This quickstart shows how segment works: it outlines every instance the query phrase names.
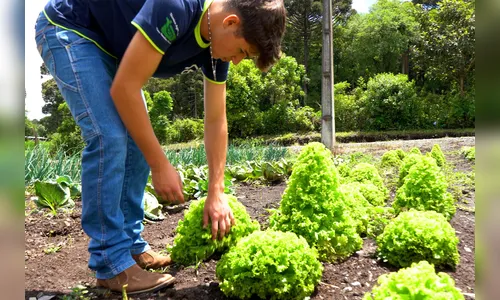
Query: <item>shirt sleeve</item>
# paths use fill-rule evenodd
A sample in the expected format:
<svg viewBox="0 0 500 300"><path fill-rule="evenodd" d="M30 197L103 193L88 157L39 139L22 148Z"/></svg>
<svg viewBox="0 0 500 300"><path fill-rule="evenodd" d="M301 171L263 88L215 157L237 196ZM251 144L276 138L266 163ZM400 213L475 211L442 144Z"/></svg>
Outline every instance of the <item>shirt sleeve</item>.
<svg viewBox="0 0 500 300"><path fill-rule="evenodd" d="M139 12L131 22L144 36L152 45L153 47L163 55L173 42L186 33L193 18L191 11L186 6L183 0L147 0L144 4Z"/></svg>
<svg viewBox="0 0 500 300"><path fill-rule="evenodd" d="M227 79L228 72L229 66L230 63L218 59L213 61L215 65L216 73L216 78L214 78L212 66L211 58L209 55L205 60L205 61L202 65L202 71L205 77L210 81L220 84L224 83Z"/></svg>

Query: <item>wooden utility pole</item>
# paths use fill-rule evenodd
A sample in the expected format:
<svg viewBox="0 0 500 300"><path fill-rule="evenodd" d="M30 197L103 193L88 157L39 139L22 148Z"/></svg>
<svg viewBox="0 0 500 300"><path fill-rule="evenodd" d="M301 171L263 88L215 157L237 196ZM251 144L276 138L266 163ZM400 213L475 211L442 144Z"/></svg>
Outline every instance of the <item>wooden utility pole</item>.
<svg viewBox="0 0 500 300"><path fill-rule="evenodd" d="M325 147L331 150L333 149L335 142L335 127L334 106L333 83L333 57L332 34L332 7L331 0L323 0L323 36L322 59L322 90L321 94L322 104L322 121L321 140Z"/></svg>

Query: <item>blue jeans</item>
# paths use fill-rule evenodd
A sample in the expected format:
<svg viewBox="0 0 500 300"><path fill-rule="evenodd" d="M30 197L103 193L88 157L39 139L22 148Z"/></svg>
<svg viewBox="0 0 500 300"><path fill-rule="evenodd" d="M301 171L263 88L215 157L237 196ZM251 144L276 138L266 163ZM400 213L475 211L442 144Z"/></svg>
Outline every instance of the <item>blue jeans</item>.
<svg viewBox="0 0 500 300"><path fill-rule="evenodd" d="M82 212L81 221L83 230L91 238L88 249L90 253L89 268L95 271L97 279L110 279L136 263L131 255L139 254L151 248L142 238L144 210L143 195L150 170L141 152L129 135L116 110L110 94L110 88L118 66L118 61L101 50L92 42L73 32L49 23L42 11L36 23L36 41L39 52L44 62L57 84L58 88L67 104L75 121L80 128L85 145L82 155Z"/></svg>

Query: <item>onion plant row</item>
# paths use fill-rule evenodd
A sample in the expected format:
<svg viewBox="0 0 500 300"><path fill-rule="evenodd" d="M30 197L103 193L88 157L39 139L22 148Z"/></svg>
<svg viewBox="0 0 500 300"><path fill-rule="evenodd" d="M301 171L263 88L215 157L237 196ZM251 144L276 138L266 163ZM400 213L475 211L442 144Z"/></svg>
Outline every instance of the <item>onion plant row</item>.
<svg viewBox="0 0 500 300"><path fill-rule="evenodd" d="M52 153L45 147L38 146L25 148L25 186L32 185L36 180L43 181L53 179L59 176L68 176L74 182L79 182L81 177L81 158L80 153L72 155L68 155L62 150ZM248 161L273 162L280 160L289 156L287 148L274 146L229 146L227 156L227 165L237 165L244 164ZM199 167L207 164L206 156L204 146L193 148L189 148L178 150L167 150L166 154L170 161L175 166L184 166L193 165Z"/></svg>

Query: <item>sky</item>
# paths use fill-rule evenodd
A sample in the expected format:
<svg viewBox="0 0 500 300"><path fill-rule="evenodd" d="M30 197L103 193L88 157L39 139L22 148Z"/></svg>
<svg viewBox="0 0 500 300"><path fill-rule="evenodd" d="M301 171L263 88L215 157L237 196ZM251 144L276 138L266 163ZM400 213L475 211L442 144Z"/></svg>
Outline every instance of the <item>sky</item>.
<svg viewBox="0 0 500 300"><path fill-rule="evenodd" d="M41 86L42 82L51 78L46 76L42 80L40 73L40 67L42 63L42 60L36 48L36 44L34 38L35 32L33 27L39 13L45 5L48 0L25 0L25 83L26 92L25 107L29 119L40 119L46 116L42 113L41 109L44 104L41 93ZM352 4L352 8L356 9L359 13L367 13L370 6L377 0L353 0Z"/></svg>

